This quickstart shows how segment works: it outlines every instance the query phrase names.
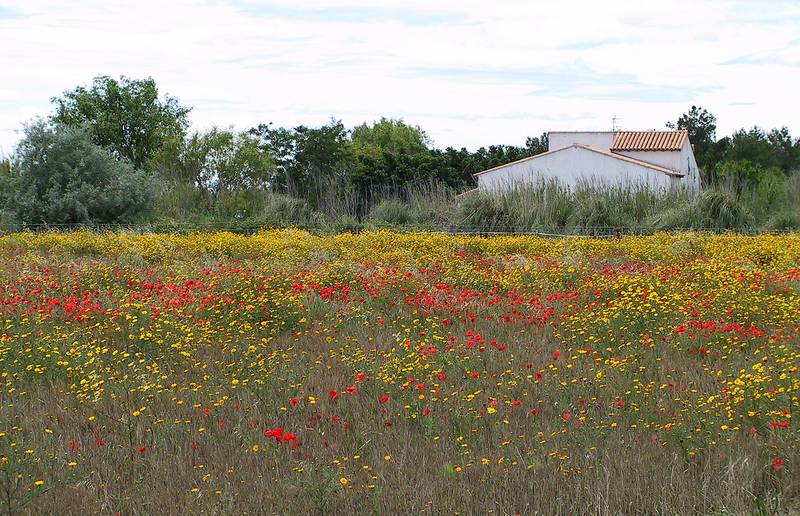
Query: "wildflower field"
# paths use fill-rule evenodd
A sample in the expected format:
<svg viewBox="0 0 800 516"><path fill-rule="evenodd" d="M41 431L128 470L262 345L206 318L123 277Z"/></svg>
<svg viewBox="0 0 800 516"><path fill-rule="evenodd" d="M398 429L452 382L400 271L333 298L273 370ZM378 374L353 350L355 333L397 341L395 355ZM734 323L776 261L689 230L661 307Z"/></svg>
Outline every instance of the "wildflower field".
<svg viewBox="0 0 800 516"><path fill-rule="evenodd" d="M661 235L604 240L458 236L380 232L323 237L286 229L245 236L229 234L20 233L0 237L3 326L0 330L0 512L63 514L381 514L414 513L448 514L765 513L800 511L800 426L794 418L800 408L800 236Z"/></svg>

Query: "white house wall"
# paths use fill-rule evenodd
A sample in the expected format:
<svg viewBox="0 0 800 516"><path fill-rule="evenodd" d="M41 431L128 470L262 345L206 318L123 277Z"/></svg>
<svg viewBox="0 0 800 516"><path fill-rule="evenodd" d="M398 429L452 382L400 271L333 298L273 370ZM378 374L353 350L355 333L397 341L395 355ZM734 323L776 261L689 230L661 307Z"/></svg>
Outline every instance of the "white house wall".
<svg viewBox="0 0 800 516"><path fill-rule="evenodd" d="M548 132L548 150L552 151L570 146L577 143L608 149L612 146L614 138L614 132Z"/></svg>
<svg viewBox="0 0 800 516"><path fill-rule="evenodd" d="M687 138L681 150L681 161L684 167L680 170L687 175L684 179L687 184L687 188L693 193L699 193L701 186L700 172L697 164L695 158L691 144Z"/></svg>
<svg viewBox="0 0 800 516"><path fill-rule="evenodd" d="M570 147L556 152L545 154L477 175L478 187L483 190L500 190L512 188L517 184L535 182L540 179L556 179L565 185L573 187L582 181L589 181L595 184L618 185L646 185L655 190L679 186L681 179L640 165L611 157L579 147Z"/></svg>

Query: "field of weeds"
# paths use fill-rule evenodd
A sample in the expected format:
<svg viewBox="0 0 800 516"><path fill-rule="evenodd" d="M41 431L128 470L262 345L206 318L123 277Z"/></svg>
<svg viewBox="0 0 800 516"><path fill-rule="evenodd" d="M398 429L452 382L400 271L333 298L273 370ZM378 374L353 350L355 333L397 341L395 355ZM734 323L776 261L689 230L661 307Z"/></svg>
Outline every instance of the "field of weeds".
<svg viewBox="0 0 800 516"><path fill-rule="evenodd" d="M520 237L489 238L380 232L323 237L289 229L247 237L228 234L23 233L0 236L0 299L4 316L0 337L0 508L7 513L88 514L399 514L599 514L782 513L800 510L800 429L795 418L800 407L800 236L719 236L692 234L597 240Z"/></svg>

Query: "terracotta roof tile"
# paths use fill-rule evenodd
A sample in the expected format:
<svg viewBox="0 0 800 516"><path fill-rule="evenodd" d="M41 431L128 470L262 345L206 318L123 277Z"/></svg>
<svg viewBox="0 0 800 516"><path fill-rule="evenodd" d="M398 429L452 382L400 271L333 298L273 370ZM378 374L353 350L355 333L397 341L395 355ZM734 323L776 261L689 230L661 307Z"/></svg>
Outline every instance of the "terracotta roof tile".
<svg viewBox="0 0 800 516"><path fill-rule="evenodd" d="M688 132L684 130L679 131L623 131L616 133L611 148L612 151L680 151L686 138L688 138Z"/></svg>

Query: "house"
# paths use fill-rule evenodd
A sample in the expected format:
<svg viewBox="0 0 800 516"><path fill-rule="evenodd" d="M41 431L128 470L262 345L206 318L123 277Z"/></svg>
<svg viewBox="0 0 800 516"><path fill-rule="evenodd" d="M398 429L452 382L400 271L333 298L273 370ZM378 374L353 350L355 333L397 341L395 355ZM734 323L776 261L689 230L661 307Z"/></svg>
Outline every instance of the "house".
<svg viewBox="0 0 800 516"><path fill-rule="evenodd" d="M583 181L598 185L645 185L654 190L684 188L692 194L698 193L701 185L699 173L687 131L651 131L561 132L548 132L549 147L546 152L474 174L480 190L495 191L512 188L516 185L550 179L555 179L570 188Z"/></svg>

